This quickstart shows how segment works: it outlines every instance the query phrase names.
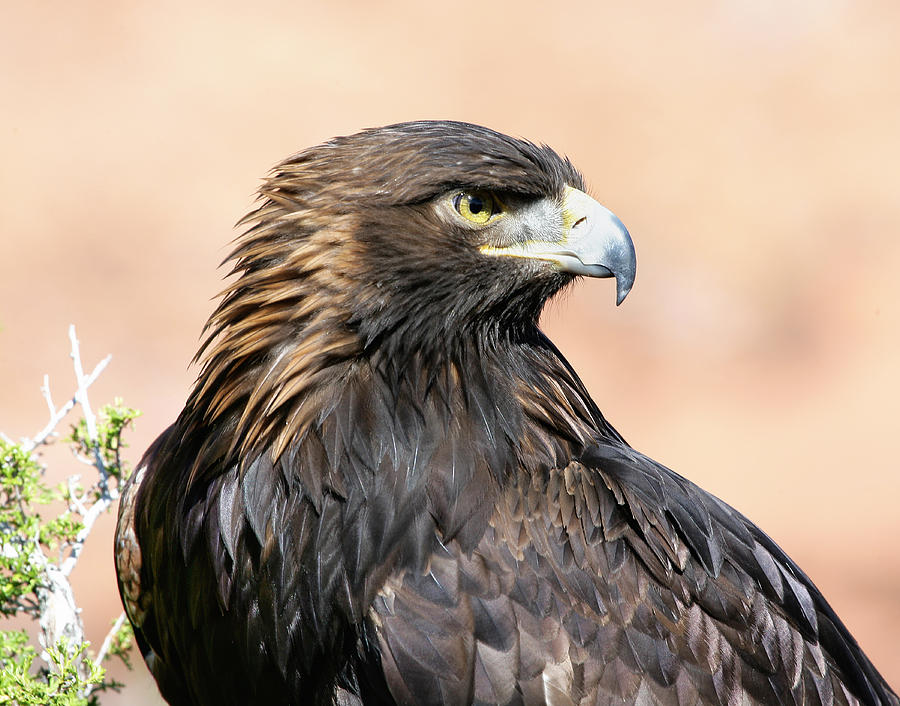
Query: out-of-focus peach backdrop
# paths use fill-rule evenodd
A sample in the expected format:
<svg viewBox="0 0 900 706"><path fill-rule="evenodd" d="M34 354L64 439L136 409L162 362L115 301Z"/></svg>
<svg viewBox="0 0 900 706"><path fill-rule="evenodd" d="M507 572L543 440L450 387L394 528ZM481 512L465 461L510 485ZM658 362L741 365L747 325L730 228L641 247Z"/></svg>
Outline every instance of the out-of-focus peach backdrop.
<svg viewBox="0 0 900 706"><path fill-rule="evenodd" d="M216 270L263 174L281 157L332 136L376 125L418 118L459 118L546 143L569 155L586 175L592 193L624 219L636 241L639 264L636 288L618 310L609 281L588 281L547 309L544 326L582 375L606 414L632 444L714 492L756 520L812 576L887 679L900 686L900 510L900 5L893 0L759 0L605 3L260 2L185 3L168 0L63 2L6 3L0 12L0 427L14 437L33 435L47 420L39 385L47 371L58 403L73 390L65 327L76 323L88 366L110 351L113 362L90 393L97 404L118 395L145 412L131 438L131 461L177 415L195 373L188 366L223 273ZM76 592L96 646L119 609L111 563L112 516L103 519L76 572ZM141 662L122 695L103 698L106 704L160 703ZM80 471L61 454L56 473Z"/></svg>

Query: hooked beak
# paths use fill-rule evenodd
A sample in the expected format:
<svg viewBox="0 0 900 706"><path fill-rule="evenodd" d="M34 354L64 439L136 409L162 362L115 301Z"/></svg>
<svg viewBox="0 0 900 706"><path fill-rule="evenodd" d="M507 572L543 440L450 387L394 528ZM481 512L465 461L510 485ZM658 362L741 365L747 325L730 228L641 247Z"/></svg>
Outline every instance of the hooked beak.
<svg viewBox="0 0 900 706"><path fill-rule="evenodd" d="M482 251L491 254L539 259L553 262L563 271L585 276L602 278L615 277L617 288L617 306L625 299L633 284L636 272L636 257L633 243L625 226L613 213L582 191L566 186L562 203L562 230L554 228L553 239L540 239L517 243L504 247L483 246Z"/></svg>
<svg viewBox="0 0 900 706"><path fill-rule="evenodd" d="M563 216L564 222L563 239L555 249L555 258L563 270L576 274L594 277L615 277L617 288L617 305L621 304L631 289L636 275L636 255L632 240L622 221L613 213L582 191L567 186L563 202Z"/></svg>

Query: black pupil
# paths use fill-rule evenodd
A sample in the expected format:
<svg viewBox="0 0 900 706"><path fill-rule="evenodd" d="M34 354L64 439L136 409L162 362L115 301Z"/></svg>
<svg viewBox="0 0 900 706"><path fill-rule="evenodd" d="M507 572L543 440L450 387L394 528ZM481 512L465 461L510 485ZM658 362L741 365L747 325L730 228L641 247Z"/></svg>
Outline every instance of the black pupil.
<svg viewBox="0 0 900 706"><path fill-rule="evenodd" d="M472 214L479 214L484 208L484 203L480 197L474 196L468 196L468 205L469 209Z"/></svg>

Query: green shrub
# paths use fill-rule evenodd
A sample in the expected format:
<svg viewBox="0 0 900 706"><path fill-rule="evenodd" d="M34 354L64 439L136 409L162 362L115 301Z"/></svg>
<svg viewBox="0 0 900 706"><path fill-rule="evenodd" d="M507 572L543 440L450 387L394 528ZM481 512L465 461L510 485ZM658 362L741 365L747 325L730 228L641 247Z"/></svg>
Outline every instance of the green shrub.
<svg viewBox="0 0 900 706"><path fill-rule="evenodd" d="M11 618L25 615L38 623L34 636L24 629L0 630L0 704L71 706L98 704L98 693L108 689L118 689L121 685L106 678L103 661L116 655L129 665L128 652L131 646L131 628L121 613L96 654L91 654L69 579L96 520L113 507L129 471L120 454L125 445L121 436L140 413L118 401L102 407L96 416L91 409L86 391L109 361L107 356L88 376L83 373L74 326L69 330L77 387L75 395L58 409L53 404L46 377L43 389L50 411L50 421L35 437L16 443L0 433L0 615ZM78 475L52 489L46 484L37 451L57 437L56 428L77 404L83 415L65 439L79 459L92 468L92 479L85 486Z"/></svg>

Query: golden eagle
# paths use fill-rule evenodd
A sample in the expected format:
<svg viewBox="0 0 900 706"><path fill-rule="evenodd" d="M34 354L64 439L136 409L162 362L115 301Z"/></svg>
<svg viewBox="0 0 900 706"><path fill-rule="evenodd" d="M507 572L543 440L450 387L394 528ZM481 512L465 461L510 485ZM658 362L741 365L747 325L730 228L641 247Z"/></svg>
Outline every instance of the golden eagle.
<svg viewBox="0 0 900 706"><path fill-rule="evenodd" d="M898 704L897 698L804 572L758 527L720 500L630 447L605 419L573 369L537 326L544 302L579 276L615 277L620 302L635 277L635 253L627 230L614 215L584 193L582 175L550 149L466 123L422 121L368 130L308 149L278 165L261 188L261 204L242 221L248 228L230 257L233 278L207 325L200 375L179 418L150 447L124 491L115 543L120 592L142 651L165 699L175 705L280 704Z"/></svg>

